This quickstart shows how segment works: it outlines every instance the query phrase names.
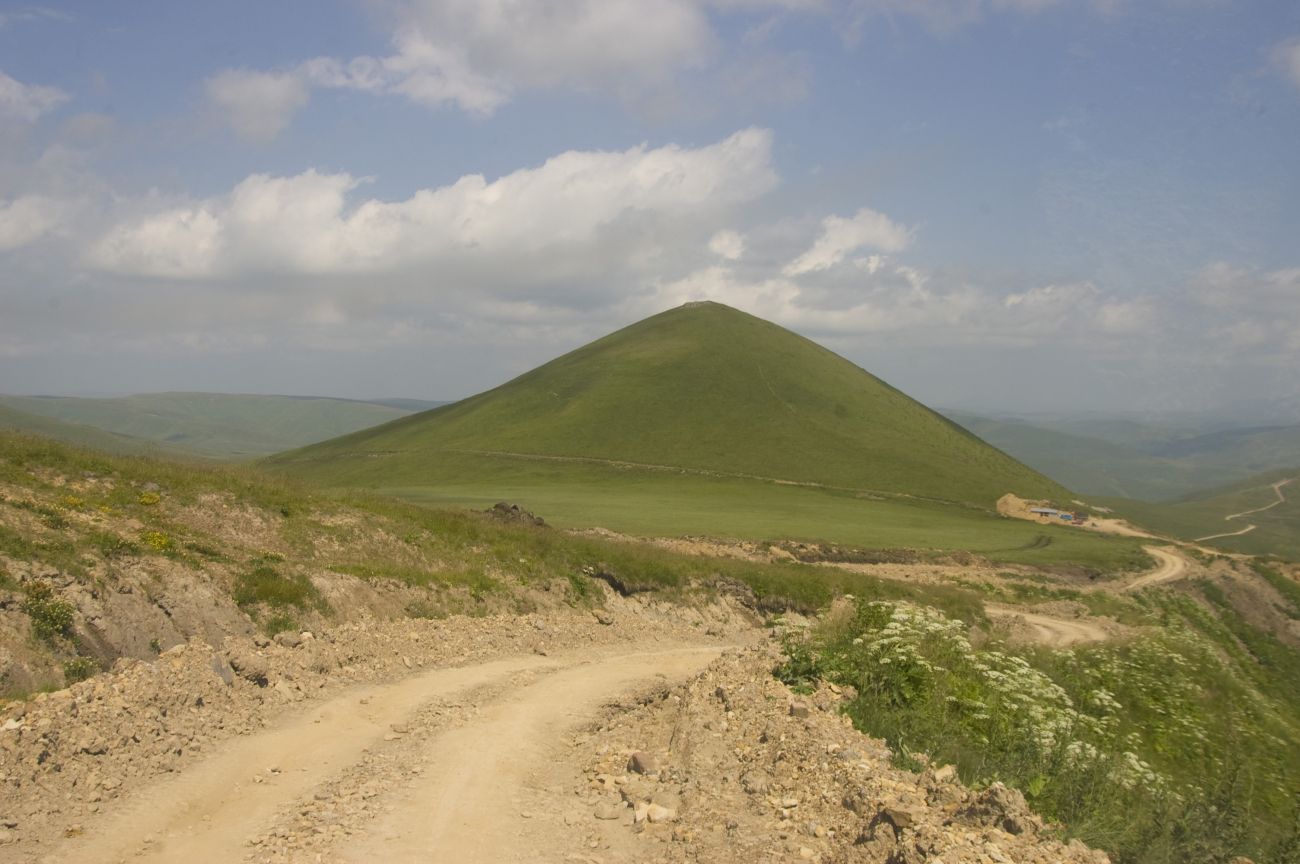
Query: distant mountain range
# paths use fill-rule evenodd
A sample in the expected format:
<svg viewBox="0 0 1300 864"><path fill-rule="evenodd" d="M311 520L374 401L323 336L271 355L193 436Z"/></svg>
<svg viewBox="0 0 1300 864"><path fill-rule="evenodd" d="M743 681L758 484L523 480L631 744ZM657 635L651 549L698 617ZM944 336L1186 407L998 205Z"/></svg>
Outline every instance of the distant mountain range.
<svg viewBox="0 0 1300 864"><path fill-rule="evenodd" d="M1300 467L1300 424L1219 429L1219 424L1163 422L1092 416L989 417L968 412L946 411L946 415L990 443L1068 487L1083 494L1157 501L1175 501L1201 492L1240 483L1263 473Z"/></svg>
<svg viewBox="0 0 1300 864"><path fill-rule="evenodd" d="M149 452L164 455L185 455L216 459L249 459L297 447L392 420L444 403L405 399L363 401L316 397L172 392L112 398L88 398L45 396L0 396L0 426L41 434L71 443L119 453Z"/></svg>

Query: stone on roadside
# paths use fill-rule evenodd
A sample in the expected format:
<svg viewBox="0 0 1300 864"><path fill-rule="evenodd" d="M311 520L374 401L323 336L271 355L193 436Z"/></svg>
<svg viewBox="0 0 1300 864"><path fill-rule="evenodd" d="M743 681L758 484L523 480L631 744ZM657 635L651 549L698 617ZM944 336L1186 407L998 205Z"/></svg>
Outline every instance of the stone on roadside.
<svg viewBox="0 0 1300 864"><path fill-rule="evenodd" d="M658 774L660 770L659 761L654 755L644 751L636 751L630 756L627 767L630 772L643 775Z"/></svg>

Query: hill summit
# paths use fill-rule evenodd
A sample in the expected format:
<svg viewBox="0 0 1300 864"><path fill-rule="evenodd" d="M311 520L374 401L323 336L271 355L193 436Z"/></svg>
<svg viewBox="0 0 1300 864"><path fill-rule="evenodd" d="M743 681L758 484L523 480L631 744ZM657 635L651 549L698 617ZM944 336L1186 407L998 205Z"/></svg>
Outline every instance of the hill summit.
<svg viewBox="0 0 1300 864"><path fill-rule="evenodd" d="M335 485L426 486L536 470L539 462L626 468L648 467L939 499L990 507L1007 491L1037 497L1056 497L1065 490L833 352L770 322L718 303L695 302L652 316L551 361L496 388L456 403L275 457L272 463Z"/></svg>

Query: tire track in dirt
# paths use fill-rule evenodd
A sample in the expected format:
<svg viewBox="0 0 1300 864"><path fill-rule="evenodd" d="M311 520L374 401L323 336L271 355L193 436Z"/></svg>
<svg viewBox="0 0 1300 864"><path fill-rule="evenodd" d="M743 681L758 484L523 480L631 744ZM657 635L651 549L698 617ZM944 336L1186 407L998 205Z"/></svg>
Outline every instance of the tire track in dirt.
<svg viewBox="0 0 1300 864"><path fill-rule="evenodd" d="M1017 607L998 604L986 604L985 611L991 616L1012 621L1021 621L1026 625L1033 642L1051 647L1061 648L1079 644L1106 640L1112 635L1100 625L1087 619L1071 620L1033 612Z"/></svg>
<svg viewBox="0 0 1300 864"><path fill-rule="evenodd" d="M521 709L522 715L503 709L505 718L486 735L476 717L466 728L435 737L434 769L447 790L444 826L460 842L469 842L456 828L472 817L457 800L466 793L465 771L488 760L504 764L528 734L538 744L558 721L575 722L635 681L651 679L661 670L694 671L714 659L722 649L689 646L651 652L613 651L605 645L552 657L530 655L422 673L392 684L366 686L293 715L268 730L230 741L177 776L152 784L85 827L85 834L52 845L40 860L62 864L100 864L105 861L178 862L189 864L224 864L245 858L248 841L275 821L285 807L306 798L383 741L394 724L406 723L429 701L466 694L478 688L511 694L515 688L486 686L507 683L520 674L540 676L538 681L518 689L529 698L507 696L504 707ZM426 831L415 843L425 843L423 857L396 857L388 853L356 860L502 860L494 857L474 858L475 846L462 853L444 847L441 835ZM428 827L428 813L416 822ZM488 829L488 841L501 832ZM484 794L503 794L500 788Z"/></svg>

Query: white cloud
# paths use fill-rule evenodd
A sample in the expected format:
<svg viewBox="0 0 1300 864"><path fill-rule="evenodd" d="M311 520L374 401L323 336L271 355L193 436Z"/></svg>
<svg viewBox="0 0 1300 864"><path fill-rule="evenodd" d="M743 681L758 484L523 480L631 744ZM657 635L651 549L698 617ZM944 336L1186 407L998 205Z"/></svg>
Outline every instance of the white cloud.
<svg viewBox="0 0 1300 864"><path fill-rule="evenodd" d="M681 70L702 66L714 49L715 37L701 3L691 0L658 0L651 9L641 0L539 0L525 4L510 0L407 0L395 4L399 32L404 38L432 48L435 67L452 56L475 74L509 89L570 87L582 90L637 88L663 83Z"/></svg>
<svg viewBox="0 0 1300 864"><path fill-rule="evenodd" d="M400 95L429 108L451 105L479 116L491 114L521 90L572 89L587 92L606 92L628 100L668 86L681 71L702 67L714 53L715 36L699 0L659 0L650 11L641 0L547 0L522 4L513 0L404 0L387 5L393 17L393 53L384 57L359 56L346 62L322 56L285 71L224 70L208 81L208 95L242 137L256 142L273 139L308 100L313 87Z"/></svg>
<svg viewBox="0 0 1300 864"><path fill-rule="evenodd" d="M1156 317L1156 311L1150 302L1143 300L1115 300L1101 304L1095 314L1096 324L1102 332L1116 335L1141 333L1152 326Z"/></svg>
<svg viewBox="0 0 1300 864"><path fill-rule="evenodd" d="M1295 37L1279 44L1272 50L1272 59L1279 72L1295 87L1300 91L1300 37Z"/></svg>
<svg viewBox="0 0 1300 864"><path fill-rule="evenodd" d="M776 181L770 165L771 135L765 130L749 129L699 149L639 147L619 152L570 151L552 158L539 167L520 170L490 182L480 175L468 175L447 186L420 190L404 201L348 200L361 181L347 174L327 175L311 171L292 177L249 176L225 196L159 212L115 226L95 244L88 258L92 266L112 272L183 278L201 278L263 272L331 273L404 271L432 263L476 260L497 267L541 251L570 249L597 259L596 240L623 219L658 219L670 226L721 211L766 192Z"/></svg>
<svg viewBox="0 0 1300 864"><path fill-rule="evenodd" d="M7 116L23 122L32 122L67 101L70 97L63 91L55 87L23 84L0 70L0 120Z"/></svg>
<svg viewBox="0 0 1300 864"><path fill-rule="evenodd" d="M34 195L21 197L8 202L0 201L0 252L19 248L30 244L56 229L62 216L68 211L68 204L48 197Z"/></svg>
<svg viewBox="0 0 1300 864"><path fill-rule="evenodd" d="M745 240L742 234L733 230L723 230L714 234L709 243L709 249L716 255L728 261L736 261L743 256L745 249Z"/></svg>
<svg viewBox="0 0 1300 864"><path fill-rule="evenodd" d="M840 263L849 254L865 246L888 252L901 251L910 243L911 230L894 222L884 215L868 208L862 208L853 217L847 218L832 215L823 220L821 233L810 248L785 267L784 272L789 277L828 269Z"/></svg>
<svg viewBox="0 0 1300 864"><path fill-rule="evenodd" d="M219 73L206 81L207 96L222 113L238 136L253 143L264 143L274 139L291 121L294 114L310 100L309 78L297 70L286 72L261 72L243 69L229 69Z"/></svg>

